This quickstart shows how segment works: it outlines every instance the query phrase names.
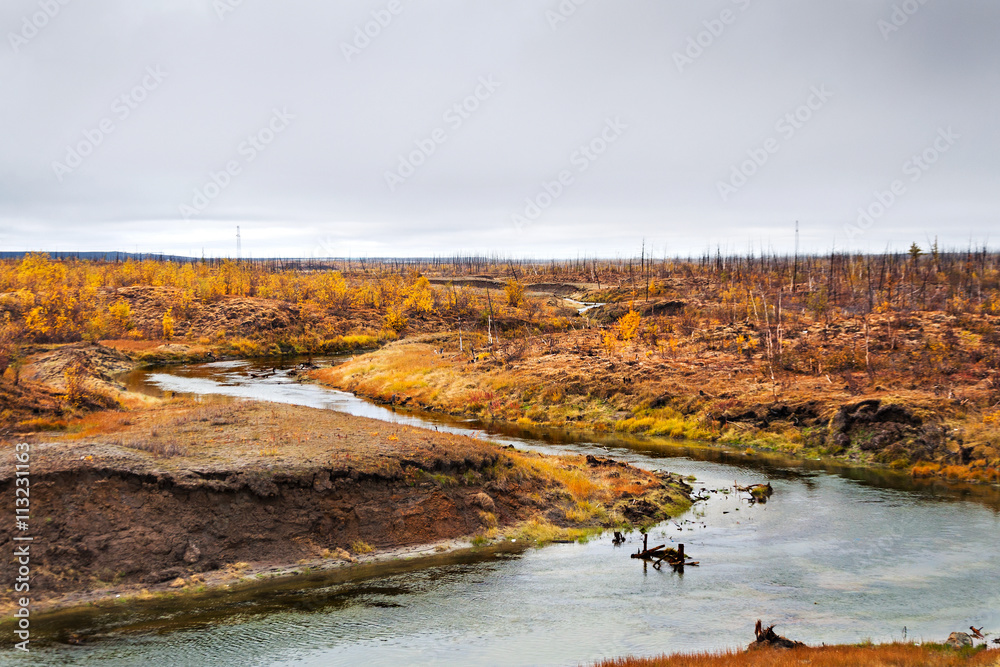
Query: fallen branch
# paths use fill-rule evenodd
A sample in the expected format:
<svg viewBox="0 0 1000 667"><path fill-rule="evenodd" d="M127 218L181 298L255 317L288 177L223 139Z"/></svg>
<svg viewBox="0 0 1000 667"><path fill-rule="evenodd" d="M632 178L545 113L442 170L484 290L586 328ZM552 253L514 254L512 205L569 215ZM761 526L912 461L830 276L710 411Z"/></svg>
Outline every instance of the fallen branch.
<svg viewBox="0 0 1000 667"><path fill-rule="evenodd" d="M757 650L770 648L791 649L805 647L805 644L785 638L776 634L774 630L775 625L771 625L763 629L762 621L758 618L755 628L755 633L756 639L748 646L748 650Z"/></svg>

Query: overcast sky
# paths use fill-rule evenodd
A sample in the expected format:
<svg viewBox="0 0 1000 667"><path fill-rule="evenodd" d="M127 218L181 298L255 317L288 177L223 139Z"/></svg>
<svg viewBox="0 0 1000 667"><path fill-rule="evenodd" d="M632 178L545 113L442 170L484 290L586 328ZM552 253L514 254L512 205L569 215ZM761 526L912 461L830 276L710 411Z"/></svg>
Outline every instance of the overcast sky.
<svg viewBox="0 0 1000 667"><path fill-rule="evenodd" d="M799 220L803 250L902 248L938 237L946 247L996 241L1000 207L1000 4L993 0L848 0L825 3L790 0L433 0L359 0L352 2L229 0L4 0L0 14L4 43L0 45L0 250L102 250L233 255L238 224L246 256L408 256L480 251L535 257L636 254L644 237L658 255L765 247L790 252Z"/></svg>

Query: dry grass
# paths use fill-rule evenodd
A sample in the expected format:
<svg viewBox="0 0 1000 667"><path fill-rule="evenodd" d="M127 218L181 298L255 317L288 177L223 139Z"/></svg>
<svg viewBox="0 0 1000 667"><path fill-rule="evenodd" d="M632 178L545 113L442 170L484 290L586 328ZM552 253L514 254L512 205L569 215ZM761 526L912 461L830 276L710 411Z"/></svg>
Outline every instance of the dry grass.
<svg viewBox="0 0 1000 667"><path fill-rule="evenodd" d="M66 429L69 439L81 439L99 435L115 433L132 424L132 417L127 413L115 411L104 411L85 415L69 424Z"/></svg>
<svg viewBox="0 0 1000 667"><path fill-rule="evenodd" d="M438 336L433 342L403 341L315 375L320 381L381 400L483 419L627 433L655 437L718 442L810 456L839 454L858 462L908 469L916 463L918 476L930 473L959 481L984 482L1000 480L1000 426L996 408L980 407L985 400L996 402L1000 394L989 387L1000 382L988 369L997 356L967 336L956 335L947 352L954 378L941 386L939 377L914 374L931 338L944 338L962 328L993 327L987 314L953 319L929 312L901 318L874 314L870 322L880 365L870 378L860 373L834 372L821 365L810 371L795 360L807 348L828 362L832 350L864 345L864 327L859 318L844 318L831 324L812 322L802 315L791 316L786 335L797 340L773 379L759 351L749 354L734 350L730 338L755 328L701 317L687 337L670 336L679 345L668 350L659 345L665 332L676 329L686 316L645 318L640 333L610 355L603 349L601 331L582 330L524 338L522 352L513 361L488 348L478 347L467 333L462 352L455 336ZM861 449L857 440L846 452L832 447L826 430L838 407L871 397L912 410L926 424L947 426L948 436L929 453L883 447L888 453ZM776 417L766 416L776 404L805 412ZM959 444L972 452L968 464L957 461Z"/></svg>
<svg viewBox="0 0 1000 667"><path fill-rule="evenodd" d="M66 429L68 425L67 420L63 419L48 417L40 417L23 420L17 423L16 427L19 432L61 431Z"/></svg>
<svg viewBox="0 0 1000 667"><path fill-rule="evenodd" d="M355 540L350 545L350 550L356 554L362 555L371 553L375 551L374 547L373 547L363 540Z"/></svg>
<svg viewBox="0 0 1000 667"><path fill-rule="evenodd" d="M799 667L804 664L813 667L841 667L845 665L856 667L922 667L995 666L1000 665L1000 651L961 652L937 647L925 647L908 644L888 644L873 646L837 646L788 650L769 650L676 655L651 658L619 658L596 663L597 667Z"/></svg>
<svg viewBox="0 0 1000 667"><path fill-rule="evenodd" d="M536 517L515 526L501 536L507 539L514 539L532 544L542 545L557 542L582 541L595 534L604 531L601 527L582 528L561 526L555 524L541 517Z"/></svg>
<svg viewBox="0 0 1000 667"><path fill-rule="evenodd" d="M541 480L556 488L547 503L560 510L548 518L518 529L536 534L543 540L556 539L550 533L559 533L564 528L605 528L613 526L631 528L634 522L627 520L623 514L624 506L640 496L659 509L660 517L677 516L692 504L687 497L671 486L665 486L660 478L648 472L617 466L590 466L583 456L544 456L536 453L508 451L503 454L505 459L490 471L490 476L502 482L521 482L531 479ZM562 526L552 523L559 515L572 526ZM580 534L575 533L569 538L562 534L558 539L576 539ZM655 519L650 517L644 522L655 523Z"/></svg>

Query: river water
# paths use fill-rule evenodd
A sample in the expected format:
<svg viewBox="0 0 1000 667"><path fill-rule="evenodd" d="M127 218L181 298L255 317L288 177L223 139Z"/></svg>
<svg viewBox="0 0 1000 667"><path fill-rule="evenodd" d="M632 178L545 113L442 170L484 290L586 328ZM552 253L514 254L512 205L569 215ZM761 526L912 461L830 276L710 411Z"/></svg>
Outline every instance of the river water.
<svg viewBox="0 0 1000 667"><path fill-rule="evenodd" d="M44 664L271 665L569 665L622 655L733 648L748 644L756 618L778 625L778 632L811 644L909 639L942 641L950 632L974 625L1000 631L1000 492L995 488L916 487L904 476L853 469L822 461L800 461L685 443L606 437L588 439L557 431L489 430L476 423L386 409L345 393L295 381L285 369L265 378L248 377L266 366L247 362L222 362L185 367L135 372L127 380L133 389L196 395L205 400L263 399L337 410L373 418L451 430L540 451L608 454L642 467L696 477L695 488L709 498L679 518L652 530L651 544L682 542L701 566L681 574L653 569L627 557L641 539L636 533L624 547L614 548L608 535L582 544L558 544L539 549L440 560L432 566L345 583L309 582L204 609L169 610L130 619L124 610L105 629L88 627L91 638L82 646L55 644L39 649ZM776 493L766 505L752 505L729 490L732 484L771 481Z"/></svg>

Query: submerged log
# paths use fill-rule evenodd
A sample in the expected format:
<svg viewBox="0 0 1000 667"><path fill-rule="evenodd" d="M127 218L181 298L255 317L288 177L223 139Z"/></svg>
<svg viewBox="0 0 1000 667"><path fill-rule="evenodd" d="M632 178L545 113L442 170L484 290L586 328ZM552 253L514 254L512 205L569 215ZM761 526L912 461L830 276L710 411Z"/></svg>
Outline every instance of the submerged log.
<svg viewBox="0 0 1000 667"><path fill-rule="evenodd" d="M773 488L770 483L747 485L749 486L742 486L734 482L735 489L739 492L746 492L750 494L753 502L757 502L763 504L773 495Z"/></svg>
<svg viewBox="0 0 1000 667"><path fill-rule="evenodd" d="M662 551L666 549L666 545L661 545L648 549L643 550L631 555L631 558L640 559L651 559L660 555Z"/></svg>

